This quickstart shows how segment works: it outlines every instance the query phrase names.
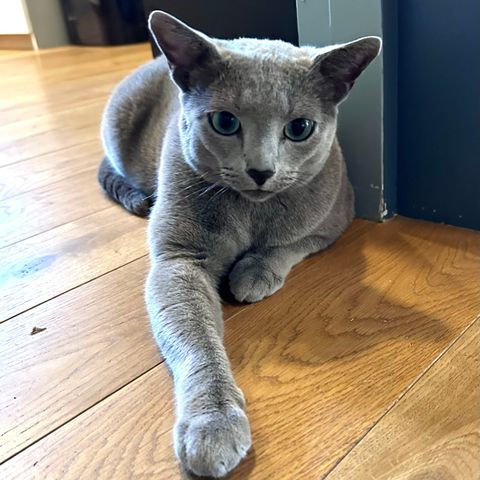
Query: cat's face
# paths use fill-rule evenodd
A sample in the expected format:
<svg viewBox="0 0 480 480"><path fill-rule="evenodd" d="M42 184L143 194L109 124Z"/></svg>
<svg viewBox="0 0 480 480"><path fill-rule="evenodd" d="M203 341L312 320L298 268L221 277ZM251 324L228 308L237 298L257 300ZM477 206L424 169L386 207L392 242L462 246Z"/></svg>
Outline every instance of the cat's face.
<svg viewBox="0 0 480 480"><path fill-rule="evenodd" d="M212 41L162 12L154 12L150 20L150 26L171 67L172 77L182 91L181 141L186 160L198 173L211 182L234 189L252 201L263 201L286 189L306 184L321 171L328 157L336 131L337 104L346 96L355 79L378 52L380 42L373 37L335 49L298 48L280 41L241 39L233 41Z"/></svg>
<svg viewBox="0 0 480 480"><path fill-rule="evenodd" d="M184 115L182 138L187 159L194 168L210 180L234 189L249 199L261 201L294 185L306 184L321 170L330 150L336 131L336 108L334 104L321 102L315 95L308 79L308 67L292 58L280 62L277 57L262 59L265 53L251 57L246 54L230 54L221 63L222 75L203 90L182 93ZM278 49L297 50L284 43L264 41L264 51L268 51L267 47Z"/></svg>

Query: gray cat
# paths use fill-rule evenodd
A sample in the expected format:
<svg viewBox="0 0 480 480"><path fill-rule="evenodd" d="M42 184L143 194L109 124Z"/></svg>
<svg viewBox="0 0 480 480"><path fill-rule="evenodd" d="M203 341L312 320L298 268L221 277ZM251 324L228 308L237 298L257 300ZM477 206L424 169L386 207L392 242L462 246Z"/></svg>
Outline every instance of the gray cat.
<svg viewBox="0 0 480 480"><path fill-rule="evenodd" d="M148 26L164 55L139 68L119 85L106 107L102 127L102 136L106 155L99 170L99 181L109 195L137 215L147 215L155 197L149 225L149 240L152 264L146 287L146 299L154 335L172 373L175 387L177 420L174 431L175 452L185 468L201 476L222 477L239 463L251 446L251 436L242 392L235 383L223 344L222 310L218 290L220 280L227 274L231 292L238 302L255 302L278 291L292 267L307 256L325 248L337 239L353 219L353 195L336 135L337 105L346 97L355 80L380 51L381 39L369 36L347 44L318 49L311 47L298 48L280 41L240 39L230 41L211 39L167 14L157 11L151 14Z"/></svg>

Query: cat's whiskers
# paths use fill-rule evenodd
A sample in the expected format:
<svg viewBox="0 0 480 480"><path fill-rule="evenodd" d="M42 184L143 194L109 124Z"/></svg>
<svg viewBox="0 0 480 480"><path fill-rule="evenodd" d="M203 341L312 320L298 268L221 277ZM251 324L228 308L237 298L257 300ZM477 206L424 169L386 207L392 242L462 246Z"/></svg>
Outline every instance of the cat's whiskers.
<svg viewBox="0 0 480 480"><path fill-rule="evenodd" d="M206 188L203 192L199 194L199 197L202 196L207 193L218 185L219 184L215 183Z"/></svg>
<svg viewBox="0 0 480 480"><path fill-rule="evenodd" d="M184 196L179 196L179 197L175 203L175 207L176 206L182 201L192 197L199 194L199 196L200 196L206 192L204 191L211 189L216 184L210 185L207 186L209 187L204 188L204 185L199 185L205 183L204 181L200 181L196 183L192 185L191 185L185 189L182 190L178 193L182 193L183 191L193 187L200 187L195 190L190 192L188 195Z"/></svg>
<svg viewBox="0 0 480 480"><path fill-rule="evenodd" d="M192 192L191 192L187 195L182 197L182 199L187 199L198 195L198 197L202 196L203 195L210 190L216 185L214 184L209 186L205 188L203 186Z"/></svg>
<svg viewBox="0 0 480 480"><path fill-rule="evenodd" d="M204 186L201 184L205 183L203 180L200 180L180 190L179 193L182 193L188 190L189 190L194 187L199 187L200 185Z"/></svg>
<svg viewBox="0 0 480 480"><path fill-rule="evenodd" d="M208 201L206 206L208 206L215 198L219 197L228 191L230 189L226 186L223 186L223 187L219 189L219 191L214 194Z"/></svg>

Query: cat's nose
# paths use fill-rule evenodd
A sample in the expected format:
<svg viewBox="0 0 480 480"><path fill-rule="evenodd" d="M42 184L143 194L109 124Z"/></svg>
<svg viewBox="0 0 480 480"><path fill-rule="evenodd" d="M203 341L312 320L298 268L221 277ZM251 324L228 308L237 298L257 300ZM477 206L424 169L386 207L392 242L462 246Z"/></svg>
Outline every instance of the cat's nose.
<svg viewBox="0 0 480 480"><path fill-rule="evenodd" d="M247 170L248 175L254 180L256 184L260 186L264 184L269 178L273 176L275 172L271 170L262 170L262 171L255 169L251 169Z"/></svg>

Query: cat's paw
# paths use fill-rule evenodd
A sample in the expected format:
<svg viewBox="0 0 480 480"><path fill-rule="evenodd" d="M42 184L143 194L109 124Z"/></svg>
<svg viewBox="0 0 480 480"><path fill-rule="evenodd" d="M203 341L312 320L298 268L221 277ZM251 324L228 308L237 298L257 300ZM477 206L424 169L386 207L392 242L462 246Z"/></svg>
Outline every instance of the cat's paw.
<svg viewBox="0 0 480 480"><path fill-rule="evenodd" d="M237 301L253 303L273 294L284 285L285 277L275 272L267 262L259 256L248 254L240 260L239 260L232 270L229 276L229 283L231 292Z"/></svg>
<svg viewBox="0 0 480 480"><path fill-rule="evenodd" d="M230 406L223 409L199 414L178 420L175 430L175 451L185 469L199 476L222 477L228 474L246 455L251 445L251 435L248 420L243 410L236 406Z"/></svg>

